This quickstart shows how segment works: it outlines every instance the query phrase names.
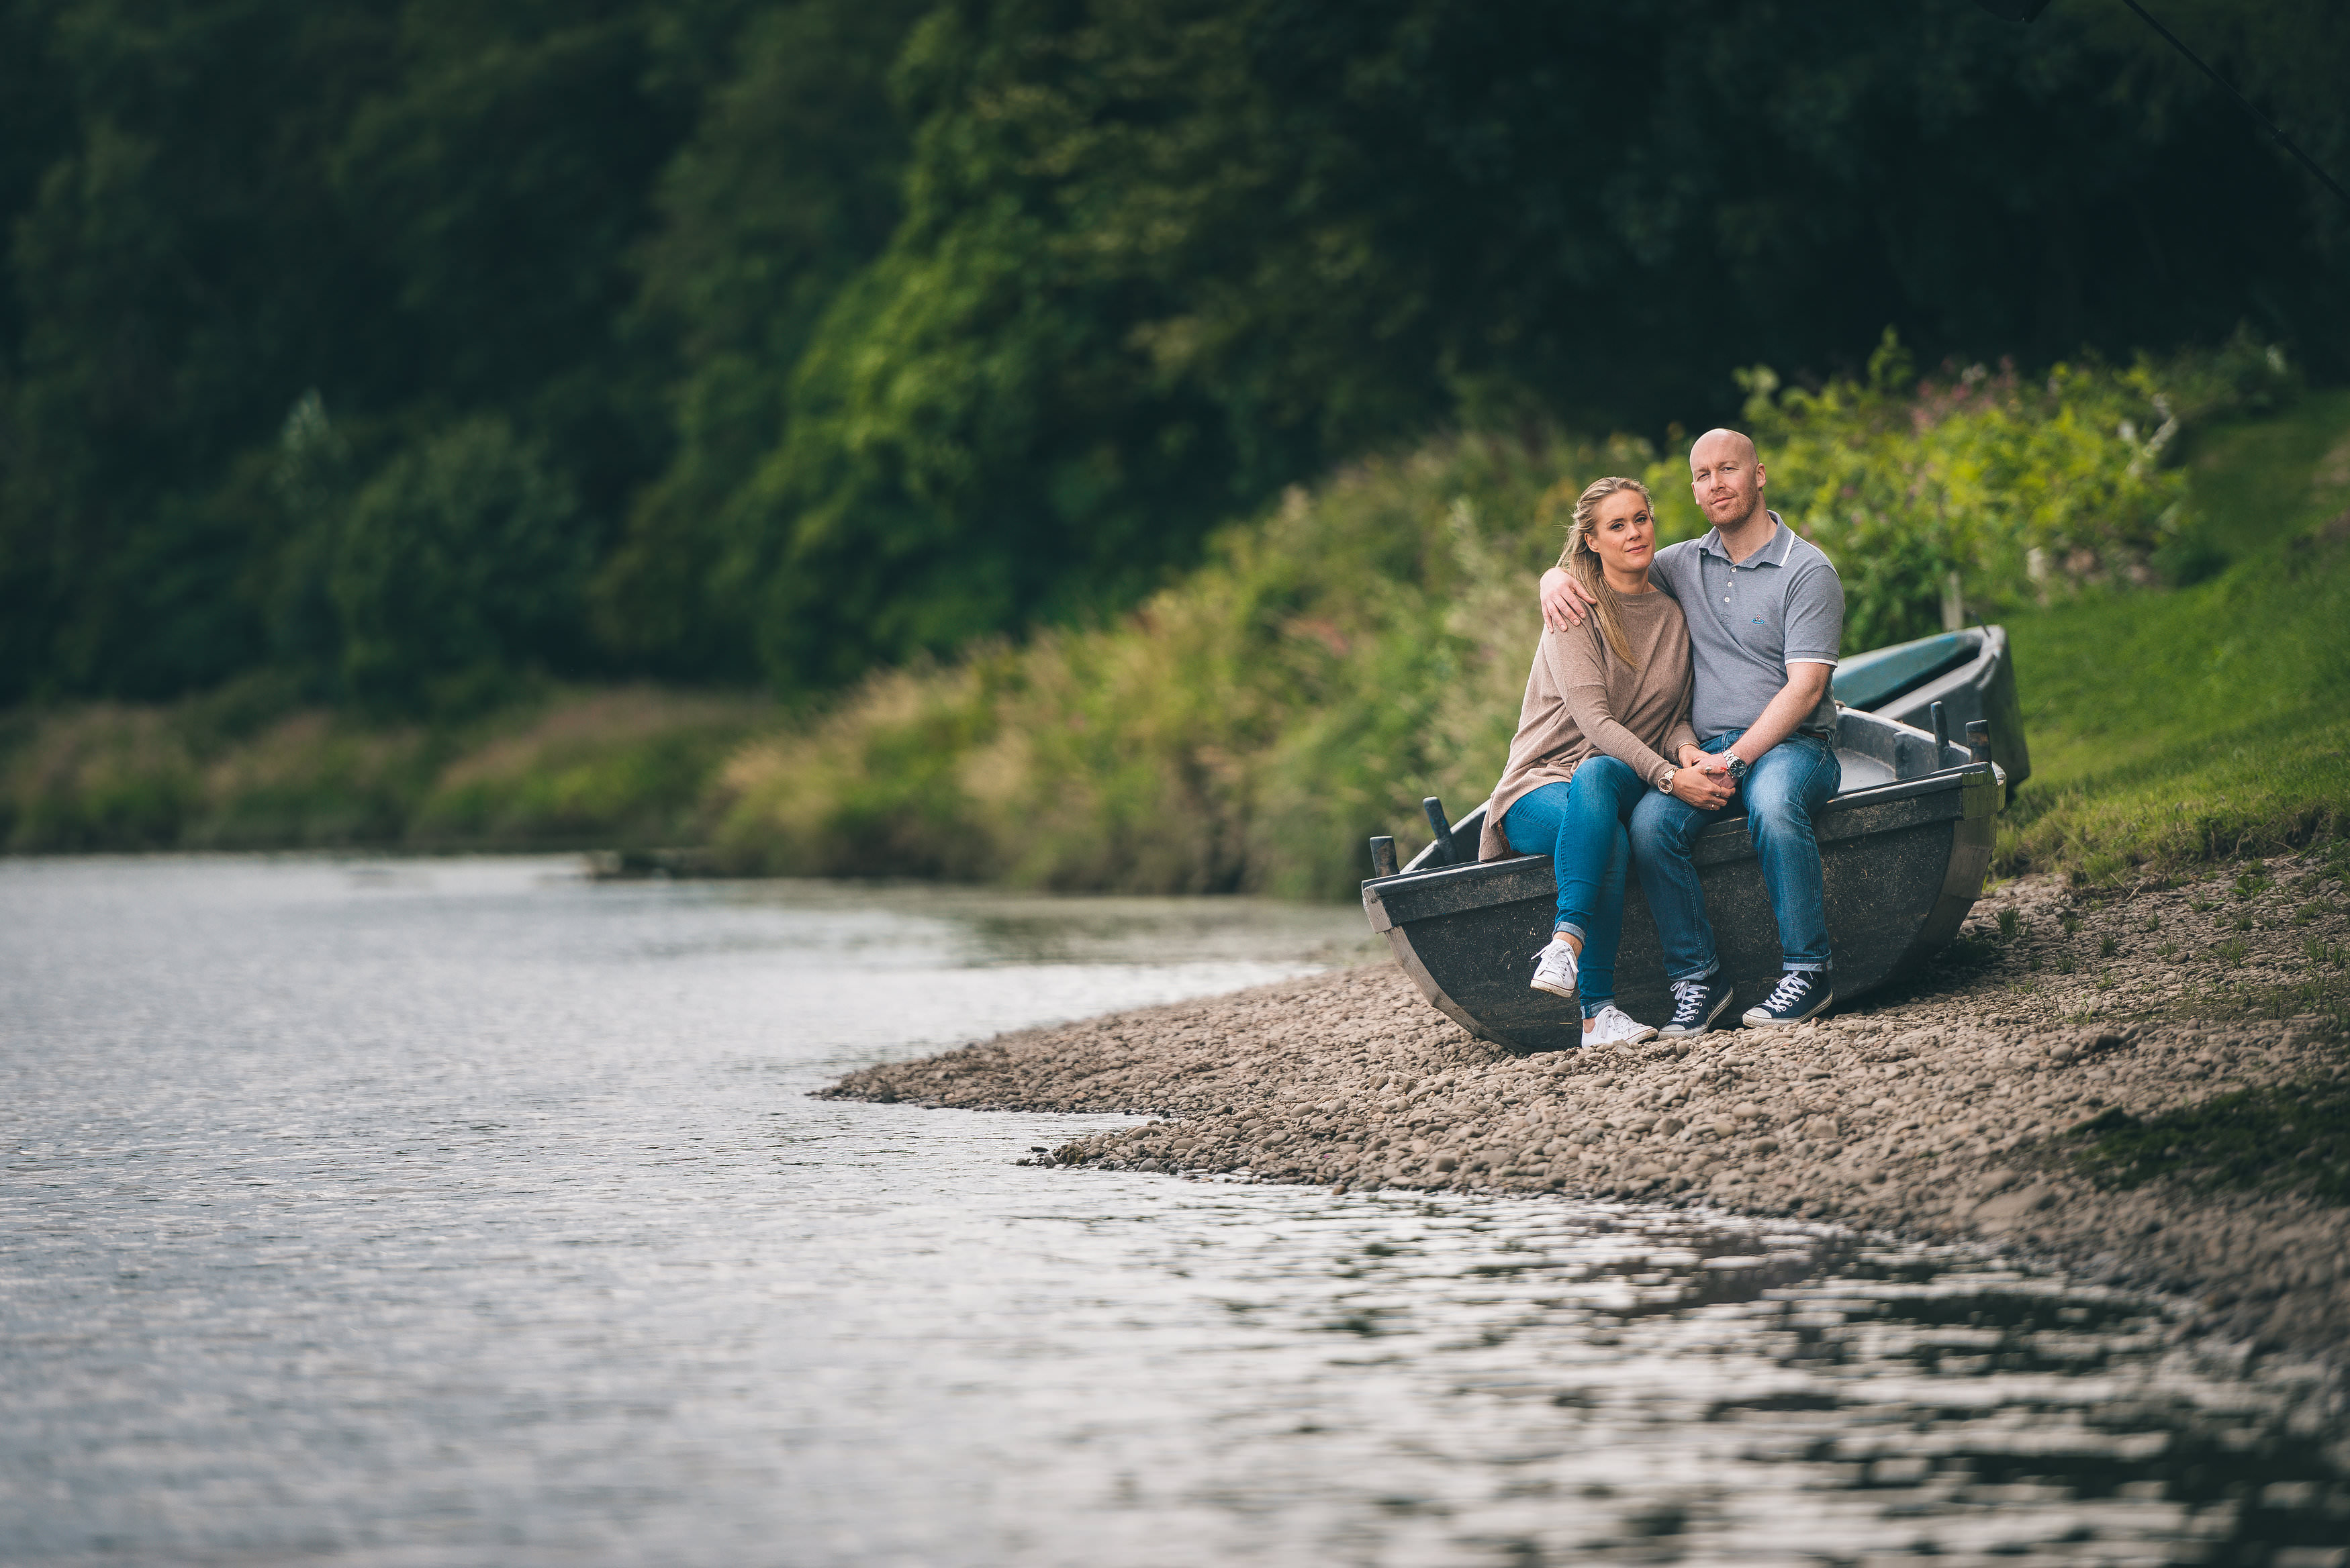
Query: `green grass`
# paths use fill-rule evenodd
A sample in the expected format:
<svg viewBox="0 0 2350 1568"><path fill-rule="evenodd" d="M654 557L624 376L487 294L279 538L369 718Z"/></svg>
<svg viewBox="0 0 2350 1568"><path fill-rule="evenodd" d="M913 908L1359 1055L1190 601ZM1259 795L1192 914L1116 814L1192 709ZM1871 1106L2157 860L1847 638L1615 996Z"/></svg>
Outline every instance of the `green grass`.
<svg viewBox="0 0 2350 1568"><path fill-rule="evenodd" d="M2171 592L2118 591L2010 618L2033 768L2002 826L1997 869L2005 874L2056 868L2095 884L2177 870L2196 862L2279 852L2331 834L2350 815L2350 391L2312 394L2283 417L2210 431L2189 462L2205 539L2224 540L2236 558L2216 577Z"/></svg>

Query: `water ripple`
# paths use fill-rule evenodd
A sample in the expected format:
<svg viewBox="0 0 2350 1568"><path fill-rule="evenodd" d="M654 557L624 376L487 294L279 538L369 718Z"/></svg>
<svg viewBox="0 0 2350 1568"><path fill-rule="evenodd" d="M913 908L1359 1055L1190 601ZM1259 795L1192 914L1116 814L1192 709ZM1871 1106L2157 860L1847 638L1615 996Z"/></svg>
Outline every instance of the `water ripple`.
<svg viewBox="0 0 2350 1568"><path fill-rule="evenodd" d="M1354 1193L1019 1166L1021 1155L1123 1120L933 1111L811 1100L806 1092L852 1066L991 1031L1270 980L1354 950L1356 914L1217 900L1055 900L908 888L592 886L556 862L196 859L0 863L0 1067L7 1095L0 1235L0 1561L465 1564L1849 1563L2337 1563L2350 1526L2350 1439L2334 1386L2312 1373L2199 1351L2151 1301L1954 1251L1886 1247L1824 1229L1627 1205Z"/></svg>

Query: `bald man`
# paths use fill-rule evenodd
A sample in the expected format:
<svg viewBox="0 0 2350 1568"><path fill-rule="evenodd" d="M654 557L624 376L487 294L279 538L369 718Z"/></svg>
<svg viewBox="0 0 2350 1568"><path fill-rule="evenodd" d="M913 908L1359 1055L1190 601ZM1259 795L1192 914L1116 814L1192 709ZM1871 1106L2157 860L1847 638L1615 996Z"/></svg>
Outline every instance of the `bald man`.
<svg viewBox="0 0 2350 1568"><path fill-rule="evenodd" d="M1691 640L1694 684L1691 722L1700 744L1680 747L1679 766L1697 769L1712 785L1711 805L1693 806L1672 794L1673 773L1635 807L1629 828L1636 870L1656 921L1676 1004L1663 1036L1698 1034L1716 1024L1734 997L1721 970L1690 853L1700 831L1732 801L1743 805L1783 944L1783 976L1772 992L1741 1016L1749 1027L1784 1027L1815 1016L1833 1001L1832 965L1814 815L1840 787L1830 681L1839 653L1844 599L1838 575L1823 552L1794 535L1765 504L1766 472L1751 440L1742 432L1718 428L1700 437L1690 452L1693 495L1713 528L1705 535L1657 551L1650 579L1682 606ZM1541 580L1544 615L1554 630L1580 624L1591 597L1561 566Z"/></svg>

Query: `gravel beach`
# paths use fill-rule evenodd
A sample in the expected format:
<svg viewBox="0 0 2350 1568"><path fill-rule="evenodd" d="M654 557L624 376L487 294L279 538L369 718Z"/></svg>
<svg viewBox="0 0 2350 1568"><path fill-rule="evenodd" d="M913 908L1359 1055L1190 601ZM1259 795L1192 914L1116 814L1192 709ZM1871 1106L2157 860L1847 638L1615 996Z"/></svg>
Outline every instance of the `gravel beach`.
<svg viewBox="0 0 2350 1568"><path fill-rule="evenodd" d="M2211 1330L2263 1345L2340 1355L2350 1346L2350 1211L2293 1190L2206 1191L2169 1178L2130 1189L2099 1184L2078 1170L2079 1125L2116 1108L2141 1118L2240 1089L2343 1079L2342 1010L2274 1017L2292 987L2341 977L2346 909L2337 870L2312 856L2233 863L2207 881L2086 894L2046 877L2023 877L1986 893L1959 943L1922 977L1792 1031L1720 1030L1692 1041L1517 1056L1465 1034L1388 963L1323 974L1220 997L1004 1035L922 1060L864 1069L822 1092L830 1096L978 1108L1144 1113L1162 1119L1061 1146L1039 1160L1379 1188L1511 1190L1690 1201L1938 1239L1981 1238L2057 1257L2121 1282L2190 1295Z"/></svg>

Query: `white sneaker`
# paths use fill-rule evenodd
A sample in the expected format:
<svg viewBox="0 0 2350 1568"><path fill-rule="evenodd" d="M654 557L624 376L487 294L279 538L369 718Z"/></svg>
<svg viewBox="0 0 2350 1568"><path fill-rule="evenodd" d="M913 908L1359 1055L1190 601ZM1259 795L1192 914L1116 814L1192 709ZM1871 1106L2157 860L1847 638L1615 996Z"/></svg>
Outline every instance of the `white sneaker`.
<svg viewBox="0 0 2350 1568"><path fill-rule="evenodd" d="M1572 1001L1577 994L1578 962L1574 949L1564 940L1555 940L1534 956L1537 963L1530 986Z"/></svg>
<svg viewBox="0 0 2350 1568"><path fill-rule="evenodd" d="M1583 1034L1583 1043L1586 1045L1637 1044L1655 1038L1659 1033L1656 1028L1638 1023L1610 1002L1590 1019L1592 1027Z"/></svg>

